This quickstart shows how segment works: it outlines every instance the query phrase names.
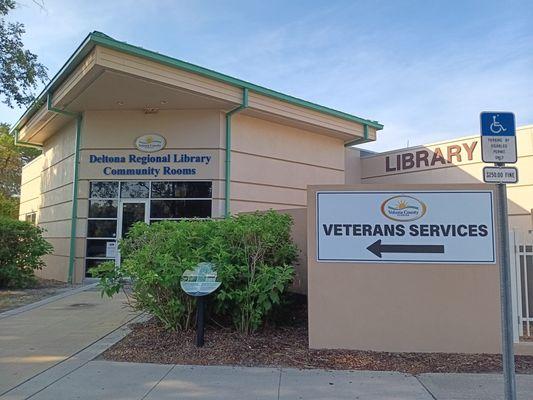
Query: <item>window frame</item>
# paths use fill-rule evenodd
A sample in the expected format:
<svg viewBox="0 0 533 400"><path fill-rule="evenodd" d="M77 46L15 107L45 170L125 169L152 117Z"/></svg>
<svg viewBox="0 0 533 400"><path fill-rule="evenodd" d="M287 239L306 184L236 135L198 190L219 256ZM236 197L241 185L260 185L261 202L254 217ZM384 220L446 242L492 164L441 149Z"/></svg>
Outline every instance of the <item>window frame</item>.
<svg viewBox="0 0 533 400"><path fill-rule="evenodd" d="M30 212L25 214L25 222L27 222L33 225L37 225L37 213L34 211Z"/></svg>
<svg viewBox="0 0 533 400"><path fill-rule="evenodd" d="M89 180L89 186L87 220L85 236L85 259L84 263L85 269L85 276L87 276L87 260L101 260L102 262L116 260L116 258L100 257L92 257L87 256L87 246L88 240L104 240L117 242L120 238L118 237L119 233L119 215L122 201L126 202L138 199L143 200L147 202L146 210L148 223L157 222L168 220L171 221L188 220L193 218L151 218L151 204L152 200L162 201L181 200L196 200L209 201L211 206L210 217L199 217L195 218L204 220L213 218L213 180L146 180L139 179L123 180L96 180ZM168 198L156 197L152 197L152 183L167 182L192 183L199 182L208 182L211 186L211 190L210 197L174 197ZM116 232L115 237L96 237L88 236L89 224L89 220L112 220L116 221ZM117 212L116 217L89 217L89 213L91 201L117 201ZM130 183L133 182L148 182L148 197L137 198L121 197L123 183ZM117 193L116 197L91 197L91 182L103 182L118 183Z"/></svg>

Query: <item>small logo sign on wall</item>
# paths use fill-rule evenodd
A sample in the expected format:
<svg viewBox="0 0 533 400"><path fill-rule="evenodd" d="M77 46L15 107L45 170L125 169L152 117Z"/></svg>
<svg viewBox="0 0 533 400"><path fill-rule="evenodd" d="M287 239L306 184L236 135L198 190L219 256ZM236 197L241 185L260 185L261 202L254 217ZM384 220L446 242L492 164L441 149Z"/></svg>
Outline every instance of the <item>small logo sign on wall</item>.
<svg viewBox="0 0 533 400"><path fill-rule="evenodd" d="M147 134L136 138L135 142L135 146L139 151L146 152L156 152L163 149L166 145L166 141L164 137L160 135L156 134Z"/></svg>
<svg viewBox="0 0 533 400"><path fill-rule="evenodd" d="M413 221L422 217L426 212L426 205L419 200L411 196L394 196L382 202L381 211L384 216L395 221Z"/></svg>

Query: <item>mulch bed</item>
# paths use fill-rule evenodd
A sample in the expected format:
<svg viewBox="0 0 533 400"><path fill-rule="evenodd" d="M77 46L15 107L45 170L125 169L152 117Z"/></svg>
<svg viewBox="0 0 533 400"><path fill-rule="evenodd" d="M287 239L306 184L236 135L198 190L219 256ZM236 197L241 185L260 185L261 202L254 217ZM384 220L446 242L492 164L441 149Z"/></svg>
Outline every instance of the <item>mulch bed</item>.
<svg viewBox="0 0 533 400"><path fill-rule="evenodd" d="M72 287L66 283L58 281L38 278L35 287L24 289L0 289L0 312L6 311L15 308L41 300L47 297L55 295Z"/></svg>
<svg viewBox="0 0 533 400"><path fill-rule="evenodd" d="M340 370L396 371L414 374L433 372L466 372L473 373L502 372L501 355L483 354L409 353L396 353L365 351L333 350L308 350L308 338L305 306L299 305L295 314L290 318L292 322L281 327L266 329L249 336L244 336L230 329L213 324L208 326L205 333L205 347L197 348L194 344L195 331L171 332L166 331L153 319L147 322L132 325L132 333L103 353L101 357L108 360L119 361L171 364L196 365L268 366L273 367L314 368ZM520 373L533 374L533 356L516 356L516 371Z"/></svg>

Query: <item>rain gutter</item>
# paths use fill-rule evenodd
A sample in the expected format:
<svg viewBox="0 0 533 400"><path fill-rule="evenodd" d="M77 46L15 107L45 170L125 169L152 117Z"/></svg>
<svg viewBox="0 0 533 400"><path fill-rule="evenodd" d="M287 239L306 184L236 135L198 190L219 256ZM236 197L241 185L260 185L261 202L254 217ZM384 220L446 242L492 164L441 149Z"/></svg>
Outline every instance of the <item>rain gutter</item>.
<svg viewBox="0 0 533 400"><path fill-rule="evenodd" d="M367 142L369 141L368 136L368 126L367 124L363 124L363 137L361 138L356 139L349 142L345 143L344 147L350 147L358 144L362 144Z"/></svg>
<svg viewBox="0 0 533 400"><path fill-rule="evenodd" d="M77 223L78 195L78 183L79 169L80 147L80 142L83 114L81 113L71 112L57 108L52 106L52 96L49 91L47 94L47 110L52 112L70 117L76 119L76 128L74 160L73 185L72 204L71 225L70 240L69 255L68 278L68 283L73 284L75 257Z"/></svg>
<svg viewBox="0 0 533 400"><path fill-rule="evenodd" d="M42 145L30 143L28 142L18 140L20 130L19 129L16 129L13 131L14 135L14 139L15 145L19 146L24 147L36 148L42 150Z"/></svg>
<svg viewBox="0 0 533 400"><path fill-rule="evenodd" d="M236 108L230 111L225 114L226 122L226 146L225 169L225 206L224 217L227 218L230 216L230 195L231 173L231 128L232 116L248 107L248 88L244 87L243 90L243 97L242 104Z"/></svg>

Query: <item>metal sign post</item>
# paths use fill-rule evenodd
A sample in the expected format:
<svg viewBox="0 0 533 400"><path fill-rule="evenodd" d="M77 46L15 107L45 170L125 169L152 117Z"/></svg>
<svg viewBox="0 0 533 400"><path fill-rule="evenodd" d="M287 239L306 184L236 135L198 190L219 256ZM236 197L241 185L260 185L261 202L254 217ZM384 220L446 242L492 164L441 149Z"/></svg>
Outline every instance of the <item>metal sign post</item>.
<svg viewBox="0 0 533 400"><path fill-rule="evenodd" d="M516 400L516 384L514 359L512 309L511 296L511 283L509 241L506 184L501 181L497 185L499 241L500 277L500 287L502 331L502 353L503 359L504 393L506 400ZM517 158L514 114L505 112L482 112L480 116L482 141L482 153L484 162L494 162L497 167L504 167L504 162L516 162Z"/></svg>
<svg viewBox="0 0 533 400"><path fill-rule="evenodd" d="M507 205L506 184L500 183L497 184L498 210L499 227L500 281L501 303L502 335L502 351L503 359L504 391L506 400L516 400L516 391L515 368L513 342L513 329L512 314L511 291L510 257L509 252L509 243L508 222Z"/></svg>
<svg viewBox="0 0 533 400"><path fill-rule="evenodd" d="M206 297L220 287L221 282L217 281L217 273L215 269L215 265L211 263L203 262L197 265L193 270L188 270L183 273L180 284L183 291L196 298L197 302L196 327L197 327L195 343L197 347L203 347L204 343L205 319L205 315Z"/></svg>
<svg viewBox="0 0 533 400"><path fill-rule="evenodd" d="M196 322L197 326L196 337L196 347L204 347L205 318L205 296L197 296L197 311Z"/></svg>

